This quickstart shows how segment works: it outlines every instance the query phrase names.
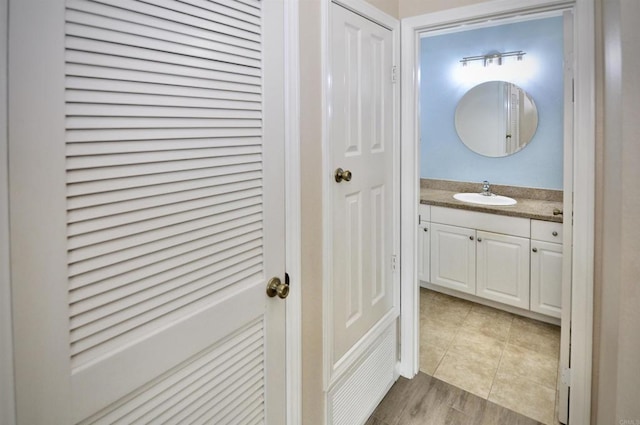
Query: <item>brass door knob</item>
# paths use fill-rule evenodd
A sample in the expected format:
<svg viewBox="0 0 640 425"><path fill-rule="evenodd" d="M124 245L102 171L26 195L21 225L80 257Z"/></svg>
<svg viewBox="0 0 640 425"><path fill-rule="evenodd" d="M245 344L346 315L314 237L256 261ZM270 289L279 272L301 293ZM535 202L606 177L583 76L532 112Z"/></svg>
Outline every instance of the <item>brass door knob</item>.
<svg viewBox="0 0 640 425"><path fill-rule="evenodd" d="M288 296L290 288L288 284L284 283L278 278L274 277L268 282L266 292L269 297L274 297L277 295L279 298L284 299Z"/></svg>
<svg viewBox="0 0 640 425"><path fill-rule="evenodd" d="M347 170L343 170L342 168L337 168L334 174L335 180L335 181L339 183L344 180L345 181L350 181L352 177L352 175L351 171Z"/></svg>

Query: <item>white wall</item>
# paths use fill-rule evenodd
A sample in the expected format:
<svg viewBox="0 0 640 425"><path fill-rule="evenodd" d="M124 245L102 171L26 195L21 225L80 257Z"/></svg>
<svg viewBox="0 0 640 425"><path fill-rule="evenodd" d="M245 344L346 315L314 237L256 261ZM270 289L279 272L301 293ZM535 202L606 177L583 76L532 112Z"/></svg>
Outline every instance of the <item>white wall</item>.
<svg viewBox="0 0 640 425"><path fill-rule="evenodd" d="M481 3L485 2L487 0L399 0L399 17L402 18L414 16L449 9Z"/></svg>
<svg viewBox="0 0 640 425"><path fill-rule="evenodd" d="M596 306L594 361L594 411L592 424L640 424L640 368L637 363L640 355L640 173L638 162L640 155L640 126L637 115L640 108L640 50L640 33L637 29L640 6L638 0L600 0L602 39L600 78L600 115L598 192L596 262Z"/></svg>
<svg viewBox="0 0 640 425"><path fill-rule="evenodd" d="M12 343L11 320L9 252L8 185L7 130L7 53L8 8L7 0L0 0L0 151L0 425L11 425L15 423L15 419L13 363L13 350Z"/></svg>

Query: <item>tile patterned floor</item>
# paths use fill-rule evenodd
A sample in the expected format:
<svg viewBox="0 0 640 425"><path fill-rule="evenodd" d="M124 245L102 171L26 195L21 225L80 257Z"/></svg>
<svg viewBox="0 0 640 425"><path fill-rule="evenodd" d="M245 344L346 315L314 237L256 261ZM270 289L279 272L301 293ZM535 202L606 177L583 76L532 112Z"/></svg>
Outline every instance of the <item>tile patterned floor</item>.
<svg viewBox="0 0 640 425"><path fill-rule="evenodd" d="M558 366L561 328L421 288L421 349L420 370L425 373L489 401L524 415L546 425L557 425L556 410Z"/></svg>

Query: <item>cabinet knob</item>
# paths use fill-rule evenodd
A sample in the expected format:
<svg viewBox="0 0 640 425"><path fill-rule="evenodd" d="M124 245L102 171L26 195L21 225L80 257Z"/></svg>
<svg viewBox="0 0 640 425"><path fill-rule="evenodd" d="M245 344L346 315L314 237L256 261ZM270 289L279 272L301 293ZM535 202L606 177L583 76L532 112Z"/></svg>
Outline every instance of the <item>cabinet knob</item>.
<svg viewBox="0 0 640 425"><path fill-rule="evenodd" d="M478 238L477 240L478 242L482 242L482 238Z"/></svg>
<svg viewBox="0 0 640 425"><path fill-rule="evenodd" d="M471 236L468 238L473 241L475 239L473 238L475 237Z"/></svg>
<svg viewBox="0 0 640 425"><path fill-rule="evenodd" d="M553 231L552 234L554 237L557 236L558 236L558 232L557 231Z"/></svg>
<svg viewBox="0 0 640 425"><path fill-rule="evenodd" d="M428 232L428 229L426 228L422 229L425 231L423 232Z"/></svg>
<svg viewBox="0 0 640 425"><path fill-rule="evenodd" d="M537 253L538 249L537 251L537 248L533 248L532 251L535 253Z"/></svg>

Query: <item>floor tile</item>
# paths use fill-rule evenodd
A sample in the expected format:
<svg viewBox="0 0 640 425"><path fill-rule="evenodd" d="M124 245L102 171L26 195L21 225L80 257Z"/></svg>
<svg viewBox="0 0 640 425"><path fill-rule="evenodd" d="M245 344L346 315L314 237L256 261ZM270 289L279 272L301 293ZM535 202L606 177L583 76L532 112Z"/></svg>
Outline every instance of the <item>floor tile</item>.
<svg viewBox="0 0 640 425"><path fill-rule="evenodd" d="M487 398L491 389L491 385L499 363L499 358L484 357L474 352L454 351L448 351L443 358L434 375L435 377L480 397Z"/></svg>
<svg viewBox="0 0 640 425"><path fill-rule="evenodd" d="M442 302L438 299L435 300L433 304L426 306L421 313L424 317L449 323L459 326L464 322L472 307L465 304Z"/></svg>
<svg viewBox="0 0 640 425"><path fill-rule="evenodd" d="M467 316L463 324L464 327L473 329L478 333L503 341L508 341L510 329L514 317L508 313L499 312L493 309L489 310L487 307L481 308L473 307Z"/></svg>
<svg viewBox="0 0 640 425"><path fill-rule="evenodd" d="M536 383L554 390L556 390L558 370L558 358L544 354L525 348L510 344L507 344L503 353L498 372L503 375L511 375L524 377Z"/></svg>
<svg viewBox="0 0 640 425"><path fill-rule="evenodd" d="M534 418L530 420L507 409L501 410L495 406L504 406L545 422L556 416L556 386L560 338L559 327L533 320L422 288L420 303L421 347L420 368L422 372L433 374L435 381L458 387L465 396L460 402L452 401L455 397L436 392L407 404L402 416L408 420L407 424L441 424L498 425L531 424L538 423ZM432 407L430 417L421 421L423 406L443 398L449 400L449 406ZM402 420L397 423L383 425L406 425ZM470 416L467 410L475 411L476 416ZM486 414L476 414L486 408Z"/></svg>
<svg viewBox="0 0 640 425"><path fill-rule="evenodd" d="M453 340L459 329L459 326L454 323L439 320L436 318L429 318L426 320L421 322L420 332L421 338L421 343L423 343L427 346L433 345L446 349Z"/></svg>
<svg viewBox="0 0 640 425"><path fill-rule="evenodd" d="M543 423L549 425L554 424L554 413L556 390L548 388L542 385L536 383L524 377L508 375L497 374L495 381L491 389L488 400Z"/></svg>
<svg viewBox="0 0 640 425"><path fill-rule="evenodd" d="M432 376L444 356L447 349L442 347L437 346L433 344L421 344L420 353L420 371Z"/></svg>
<svg viewBox="0 0 640 425"><path fill-rule="evenodd" d="M513 321L509 339L510 344L529 349L550 356L559 357L560 343L560 327L547 324L530 319L516 317Z"/></svg>
<svg viewBox="0 0 640 425"><path fill-rule="evenodd" d="M491 359L497 365L500 359L506 343L498 339L493 338L480 333L475 329L464 326L462 326L456 335L449 347L449 352L456 352L482 359Z"/></svg>

